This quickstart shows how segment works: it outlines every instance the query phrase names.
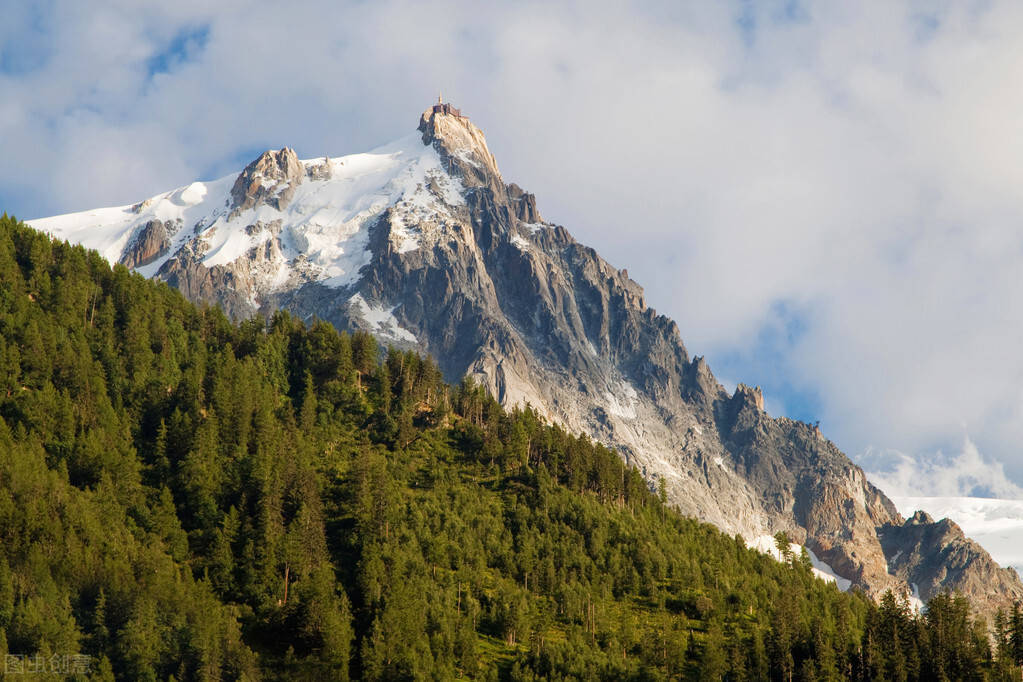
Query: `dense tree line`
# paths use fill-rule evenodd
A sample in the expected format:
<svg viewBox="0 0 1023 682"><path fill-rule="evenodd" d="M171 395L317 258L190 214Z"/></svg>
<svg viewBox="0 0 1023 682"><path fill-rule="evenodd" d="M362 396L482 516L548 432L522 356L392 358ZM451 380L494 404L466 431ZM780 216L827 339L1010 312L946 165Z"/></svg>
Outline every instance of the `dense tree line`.
<svg viewBox="0 0 1023 682"><path fill-rule="evenodd" d="M303 323L284 313L234 326L216 309L195 307L170 288L109 265L95 253L54 241L5 216L0 222L0 655L88 655L93 662L90 679L595 679L866 680L1010 679L1023 661L1023 618L1018 610L994 617L994 646L961 597L937 596L921 616L890 595L879 605L816 579L798 556L783 564L746 548L743 541L665 509L664 500L612 451L544 422L532 409L505 410L469 379L448 387L433 361L409 352L381 351L369 335L339 333L323 322Z"/></svg>

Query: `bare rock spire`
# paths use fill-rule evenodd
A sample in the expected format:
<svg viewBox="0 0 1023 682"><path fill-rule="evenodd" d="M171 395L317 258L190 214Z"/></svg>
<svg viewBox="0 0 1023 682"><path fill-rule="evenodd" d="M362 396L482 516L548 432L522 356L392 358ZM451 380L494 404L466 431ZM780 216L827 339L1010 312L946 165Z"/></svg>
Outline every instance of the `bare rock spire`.
<svg viewBox="0 0 1023 682"><path fill-rule="evenodd" d="M304 168L293 149L286 147L278 151L268 151L263 153L240 173L231 191L233 209L242 211L262 203L270 205L281 211L289 203L305 174Z"/></svg>

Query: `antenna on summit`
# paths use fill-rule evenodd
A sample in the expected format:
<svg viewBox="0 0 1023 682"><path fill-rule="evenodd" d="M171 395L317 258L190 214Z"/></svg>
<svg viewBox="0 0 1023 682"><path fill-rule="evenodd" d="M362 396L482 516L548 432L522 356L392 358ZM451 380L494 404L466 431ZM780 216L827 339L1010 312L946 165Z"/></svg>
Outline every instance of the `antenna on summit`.
<svg viewBox="0 0 1023 682"><path fill-rule="evenodd" d="M457 109L448 103L444 103L441 95L439 93L437 103L432 106L432 108L427 110L427 113L440 114L444 114L462 118L464 118L459 109Z"/></svg>

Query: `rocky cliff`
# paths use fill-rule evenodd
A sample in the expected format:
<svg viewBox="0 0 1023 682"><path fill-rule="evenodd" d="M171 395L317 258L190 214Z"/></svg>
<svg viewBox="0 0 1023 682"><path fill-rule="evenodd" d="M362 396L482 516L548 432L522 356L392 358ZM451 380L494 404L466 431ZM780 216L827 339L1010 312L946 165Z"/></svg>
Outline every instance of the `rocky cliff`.
<svg viewBox="0 0 1023 682"><path fill-rule="evenodd" d="M35 226L101 249L106 256L176 285L191 299L217 302L236 318L286 308L303 318L320 317L343 329L366 329L386 343L431 353L451 381L469 373L506 404L528 403L550 418L613 446L654 483L664 478L671 503L684 512L751 539L784 530L839 575L875 595L891 588L926 598L945 589L960 589L984 607L1023 597L1023 587L1014 572L999 570L984 550L946 523L915 517L906 523L886 496L867 481L862 471L811 425L765 414L760 390L741 385L729 396L701 357L690 357L675 323L647 306L640 286L538 212L535 197L503 179L482 133L468 118L435 107L423 113L415 134L368 154L301 162L290 149L264 153L237 176L179 189L135 206L34 221ZM89 223L122 226L119 240L94 241Z"/></svg>
<svg viewBox="0 0 1023 682"><path fill-rule="evenodd" d="M944 591L956 591L970 596L972 603L978 611L989 614L1006 605L1006 595L1013 595L1019 600L1019 578L1014 569L999 567L976 542L966 538L959 526L947 518L936 522L926 512L918 511L902 525L887 524L879 529L879 536L892 573L911 585L913 591L922 595L929 595Z"/></svg>

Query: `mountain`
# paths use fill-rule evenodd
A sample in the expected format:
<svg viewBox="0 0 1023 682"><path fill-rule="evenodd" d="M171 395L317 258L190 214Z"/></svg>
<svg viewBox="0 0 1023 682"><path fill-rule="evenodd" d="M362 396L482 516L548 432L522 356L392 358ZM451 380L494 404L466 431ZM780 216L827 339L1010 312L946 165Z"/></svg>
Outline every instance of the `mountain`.
<svg viewBox="0 0 1023 682"><path fill-rule="evenodd" d="M96 252L58 241L0 215L0 652L7 674L41 673L93 680L592 680L990 680L1019 679L1023 620L1015 611L992 643L964 597L932 599L925 614L913 613L889 594L877 605L861 592L843 592L818 579L811 556L774 543L777 561L708 525L676 514L615 452L540 419L534 410L505 410L476 383L448 386L430 359L391 348L382 358L368 333L344 334L322 321L308 326L281 310L270 319L229 323L219 308L189 304L177 290L108 265Z"/></svg>
<svg viewBox="0 0 1023 682"><path fill-rule="evenodd" d="M955 522L965 534L985 547L996 561L1004 565L1013 567L1018 572L1023 571L1023 500L1017 500L971 497L922 497L902 496L892 498L900 512L910 517L917 510L922 510L936 518L947 518Z"/></svg>
<svg viewBox="0 0 1023 682"><path fill-rule="evenodd" d="M263 153L236 176L189 185L136 204L29 221L38 229L100 251L108 259L175 286L193 301L216 303L236 320L285 308L305 320L325 319L341 330L369 330L384 344L430 353L450 382L472 376L507 406L528 402L549 419L615 448L656 487L663 480L668 500L682 512L753 542L781 531L810 550L822 568L877 596L890 588L927 599L945 589L960 588L982 610L1023 598L1023 587L1014 571L1001 568L957 527L915 517L907 522L855 464L812 425L766 414L760 389L741 385L729 395L701 357L689 355L675 323L647 306L640 286L558 225L541 218L535 197L502 177L480 129L449 104L438 104L423 112L415 133L369 153L302 161L289 148ZM942 573L942 541L960 542L961 570Z"/></svg>

